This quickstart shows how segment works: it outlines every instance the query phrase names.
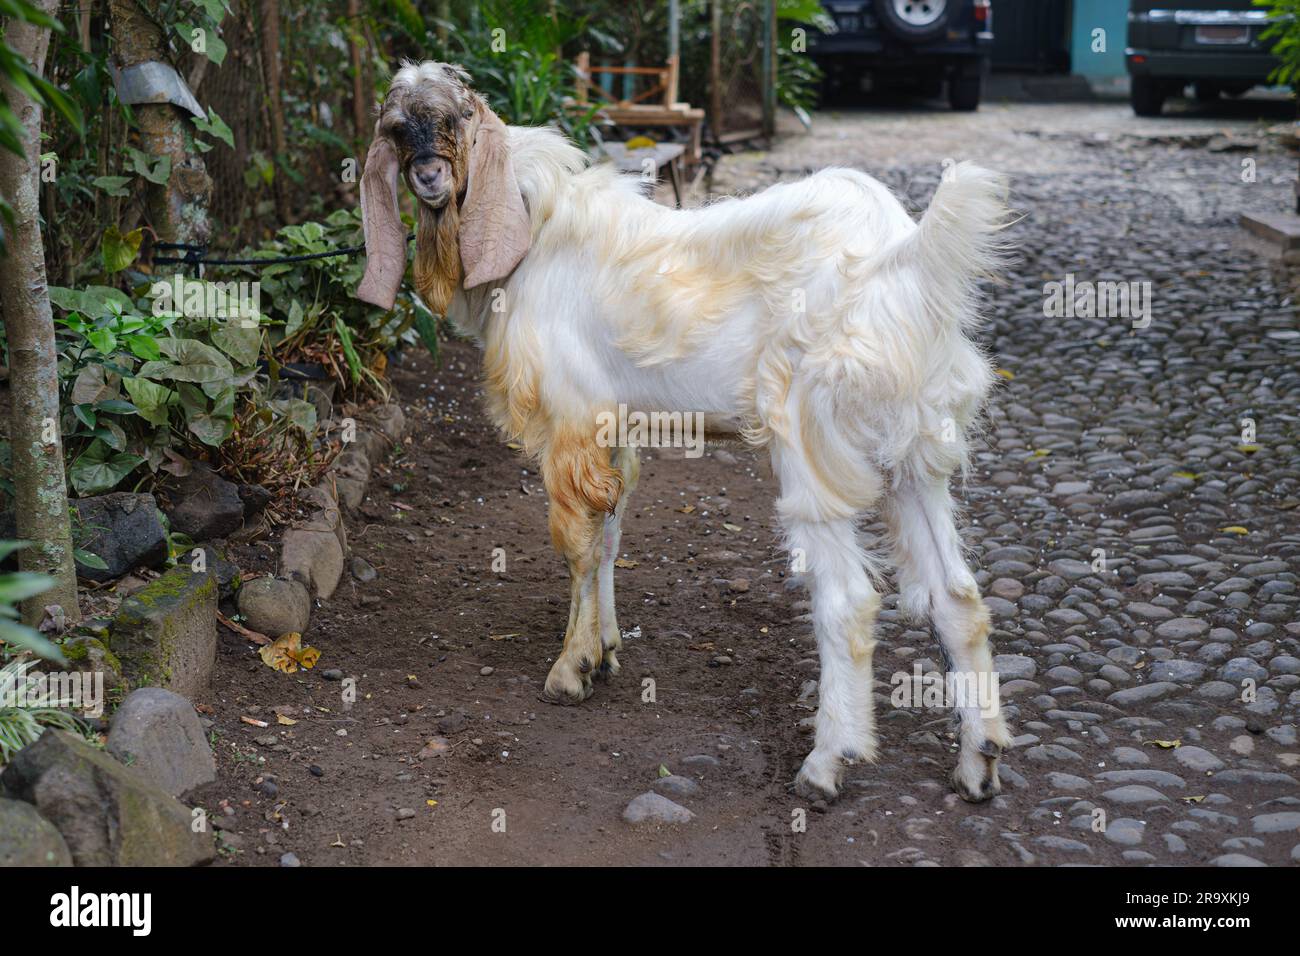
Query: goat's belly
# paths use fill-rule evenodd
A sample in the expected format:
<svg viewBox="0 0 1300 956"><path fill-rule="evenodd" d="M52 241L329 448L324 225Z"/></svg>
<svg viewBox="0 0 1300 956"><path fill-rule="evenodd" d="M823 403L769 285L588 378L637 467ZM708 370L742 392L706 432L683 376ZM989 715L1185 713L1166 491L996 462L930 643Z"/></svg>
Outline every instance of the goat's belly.
<svg viewBox="0 0 1300 956"><path fill-rule="evenodd" d="M617 401L651 410L697 412L711 416L743 418L750 414L756 358L750 316L738 315L731 320L711 330L711 334L679 350L670 357L630 354L612 345L605 357Z"/></svg>
<svg viewBox="0 0 1300 956"><path fill-rule="evenodd" d="M616 401L648 411L699 413L712 417L740 417L744 415L743 397L747 392L747 379L740 367L724 368L707 365L695 360L679 360L663 366L638 367L628 363L615 378Z"/></svg>

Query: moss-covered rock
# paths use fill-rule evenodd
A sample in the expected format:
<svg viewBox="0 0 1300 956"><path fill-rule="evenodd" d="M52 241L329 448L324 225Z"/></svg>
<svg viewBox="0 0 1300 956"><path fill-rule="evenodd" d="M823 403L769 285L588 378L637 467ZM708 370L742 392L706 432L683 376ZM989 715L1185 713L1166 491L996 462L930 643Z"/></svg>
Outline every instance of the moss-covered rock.
<svg viewBox="0 0 1300 956"><path fill-rule="evenodd" d="M105 693L118 699L129 692L129 683L125 677L120 659L109 648L109 630L107 626L98 624L83 624L76 627L63 639L60 645L68 664L67 669L60 665L48 665L47 669L70 670L103 674Z"/></svg>
<svg viewBox="0 0 1300 956"><path fill-rule="evenodd" d="M27 866L72 866L72 860L68 847L57 829L42 817L30 804L15 800L0 798L0 867Z"/></svg>
<svg viewBox="0 0 1300 956"><path fill-rule="evenodd" d="M213 838L206 826L195 827L190 809L107 754L62 731L47 730L37 742L21 750L0 777L7 793L31 805L60 832L76 866L186 866L209 862L214 856Z"/></svg>
<svg viewBox="0 0 1300 956"><path fill-rule="evenodd" d="M120 661L124 673L132 687L159 686L191 699L199 697L207 685L215 665L217 636L216 627L218 584L213 572L193 573L187 564L170 571L129 597L121 606L111 626L110 648Z"/></svg>

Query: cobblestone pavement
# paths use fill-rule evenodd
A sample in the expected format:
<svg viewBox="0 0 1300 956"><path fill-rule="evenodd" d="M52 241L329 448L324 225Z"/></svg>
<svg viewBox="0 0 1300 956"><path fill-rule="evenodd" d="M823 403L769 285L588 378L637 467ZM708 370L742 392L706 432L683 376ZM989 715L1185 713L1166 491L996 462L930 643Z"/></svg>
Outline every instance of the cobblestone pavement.
<svg viewBox="0 0 1300 956"><path fill-rule="evenodd" d="M985 340L1003 379L988 411L987 432L966 487L967 541L997 627L994 637L1004 702L1018 736L1002 772L1006 796L948 823L930 798L873 794L871 771L858 774L864 802L887 799L904 844L891 863L1079 862L1254 865L1300 863L1300 753L1295 722L1300 700L1300 334L1286 276L1243 240L1236 218L1242 210L1281 211L1290 207L1297 160L1268 136L1240 103L1181 119L1138 121L1121 104L991 105L975 115L912 111L823 113L811 133L788 134L772 150L725 157L713 174L714 193L742 193L832 164L862 168L923 209L949 160L971 159L1011 175L1014 207L1025 216L1013 231L1021 255L1002 286L992 287ZM899 621L890 595L883 618L876 684L883 718L918 725L908 742L921 757L946 766L949 746L917 713L888 707L888 671L936 668L933 638ZM1149 283L1150 324L1118 317L1045 317L1045 283L1067 281Z"/></svg>

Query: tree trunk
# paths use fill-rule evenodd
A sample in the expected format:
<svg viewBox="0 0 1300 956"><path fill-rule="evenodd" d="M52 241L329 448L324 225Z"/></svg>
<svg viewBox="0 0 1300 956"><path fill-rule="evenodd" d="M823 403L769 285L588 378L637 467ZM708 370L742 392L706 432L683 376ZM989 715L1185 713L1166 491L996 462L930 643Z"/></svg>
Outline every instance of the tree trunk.
<svg viewBox="0 0 1300 956"><path fill-rule="evenodd" d="M449 21L451 16L450 0L438 0L436 7L436 15L439 21L436 26L436 34L439 43L445 53L449 37L447 21Z"/></svg>
<svg viewBox="0 0 1300 956"><path fill-rule="evenodd" d="M347 11L349 26L348 37L350 60L352 69L353 115L355 130L355 141L364 147L370 136L370 114L372 105L367 95L366 77L362 49L365 38L361 22L360 0L348 0Z"/></svg>
<svg viewBox="0 0 1300 956"><path fill-rule="evenodd" d="M280 17L278 0L261 0L261 48L272 137L272 145L277 166L283 166L287 161L287 149L280 66ZM277 169L272 183L278 217L281 224L287 223L289 216L283 168Z"/></svg>
<svg viewBox="0 0 1300 956"><path fill-rule="evenodd" d="M0 260L0 298L10 355L10 420L17 534L33 545L17 553L21 570L49 574L56 578L54 588L23 603L23 621L39 625L45 605L60 605L69 624L80 620L62 446L59 434L59 396L53 320L48 293L39 213L38 182L40 166L41 107L6 79L0 78L0 89L23 125L25 156L0 149L0 192L11 199L15 217L6 258ZM43 73L49 42L49 30L11 19L5 26L6 43L38 73ZM40 0L36 5L53 17L58 7L58 0Z"/></svg>
<svg viewBox="0 0 1300 956"><path fill-rule="evenodd" d="M139 149L151 157L169 157L171 161L170 178L164 185L147 184L146 212L153 230L161 241L204 244L208 241L210 230L208 215L212 186L205 164L198 152L189 148L192 138L186 113L176 106L163 104L136 104L133 109L138 125ZM123 68L150 61L167 62L165 39L161 30L144 12L137 0L110 0L109 9L115 60Z"/></svg>

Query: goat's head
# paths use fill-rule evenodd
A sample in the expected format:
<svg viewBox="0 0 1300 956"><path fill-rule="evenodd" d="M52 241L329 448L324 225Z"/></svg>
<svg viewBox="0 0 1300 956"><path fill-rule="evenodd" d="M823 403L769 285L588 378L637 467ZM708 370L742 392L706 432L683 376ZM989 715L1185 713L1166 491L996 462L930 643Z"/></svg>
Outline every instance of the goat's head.
<svg viewBox="0 0 1300 956"><path fill-rule="evenodd" d="M398 210L398 180L403 178L417 200L417 246L414 272L416 289L432 312L444 314L461 279L466 289L506 278L527 251L531 237L530 222L509 157L507 128L468 85L469 75L458 66L427 61L418 65L406 63L395 75L379 115L361 181L361 199L368 265L356 297L391 309L405 268L405 232Z"/></svg>

